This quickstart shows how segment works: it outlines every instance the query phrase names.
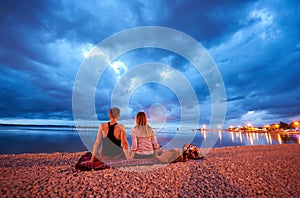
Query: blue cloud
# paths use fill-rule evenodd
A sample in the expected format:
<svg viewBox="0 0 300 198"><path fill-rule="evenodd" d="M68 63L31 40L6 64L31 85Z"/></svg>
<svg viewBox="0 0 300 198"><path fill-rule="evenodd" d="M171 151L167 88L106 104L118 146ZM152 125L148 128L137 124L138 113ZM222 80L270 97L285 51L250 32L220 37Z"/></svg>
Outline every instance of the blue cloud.
<svg viewBox="0 0 300 198"><path fill-rule="evenodd" d="M0 98L0 119L30 118L49 119L72 119L72 91L77 72L87 52L95 45L109 36L125 29L148 25L157 26L165 26L179 30L193 37L206 47L219 68L224 81L227 98L227 110L226 119L227 123L254 119L258 124L279 120L288 122L300 116L299 102L300 84L299 72L300 50L299 28L300 24L300 3L296 1L245 1L231 0L222 2L216 1L158 1L154 3L150 1L96 1L74 2L44 1L32 0L28 2L9 0L2 0L0 4ZM129 70L140 64L151 62L158 62L171 66L182 74L192 86L195 91L200 107L200 122L208 124L210 116L210 92L202 77L188 61L174 53L161 49L148 48L132 51L118 58ZM130 98L130 107L133 114L140 109L149 109L153 103L160 103L164 105L171 121L180 119L180 105L175 93L160 85L151 83L137 89ZM111 104L111 95L115 86L126 70L120 70L119 75L112 68L108 68L97 85L95 99L98 119L105 119ZM144 69L145 77L141 73L140 80L145 79L148 74L154 75L149 67ZM176 87L181 87L180 81L172 81ZM187 101L182 108L190 108ZM121 107L125 107L128 101L124 101ZM179 94L186 94L185 89ZM190 100L187 94L186 101ZM249 111L254 113L249 115Z"/></svg>

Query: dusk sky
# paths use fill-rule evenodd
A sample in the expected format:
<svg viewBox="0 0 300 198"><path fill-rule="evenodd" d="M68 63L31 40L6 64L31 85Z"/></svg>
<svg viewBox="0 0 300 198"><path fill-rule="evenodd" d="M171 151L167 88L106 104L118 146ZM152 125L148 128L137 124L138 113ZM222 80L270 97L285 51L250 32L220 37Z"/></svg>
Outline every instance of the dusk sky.
<svg viewBox="0 0 300 198"><path fill-rule="evenodd" d="M72 101L73 89L77 73L88 52L105 39L124 30L146 26L158 26L170 28L181 32L195 39L207 50L217 67L221 75L226 95L225 101L226 107L225 126L252 123L259 126L281 121L289 123L300 118L300 0L277 0L255 1L228 0L224 1L174 0L159 1L153 0L132 0L128 1L106 0L66 1L46 0L0 0L0 7L0 123L33 123L64 122L73 120ZM164 71L158 70L156 66L146 65L150 62L160 63L178 71L177 81L167 81L177 88L184 86L181 76L188 80L194 91L199 105L200 124L209 124L211 113L211 92L206 83L190 62L177 54L163 49L144 48L126 53L113 62L100 78L95 94L95 106L99 120L106 119L114 90L118 83L132 81L131 75L135 72L136 79L146 83L136 88L130 93L124 93L130 96L128 101L124 101L120 106L122 112L129 111L130 117L120 117L125 120L134 117L135 113L141 110L146 111L148 115L157 113L155 109L164 113L167 123L181 119L180 111L195 108L193 99L185 87L174 91L168 84L148 82L148 75L157 73L157 78L152 81L163 82L158 77L170 77L166 67Z"/></svg>

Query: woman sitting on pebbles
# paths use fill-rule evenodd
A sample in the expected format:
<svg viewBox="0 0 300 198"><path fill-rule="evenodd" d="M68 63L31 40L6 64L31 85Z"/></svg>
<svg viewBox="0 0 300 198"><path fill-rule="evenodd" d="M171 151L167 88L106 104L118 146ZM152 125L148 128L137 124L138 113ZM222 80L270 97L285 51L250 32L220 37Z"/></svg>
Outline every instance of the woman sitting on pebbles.
<svg viewBox="0 0 300 198"><path fill-rule="evenodd" d="M114 107L110 109L109 118L110 118L110 122L104 123L101 124L98 129L98 133L93 148L92 156L90 162L94 162L97 156L97 158L107 159L114 158L112 159L124 158L129 159L129 155L128 142L126 137L126 133L125 128L122 124L118 124L117 122L120 117L120 109L115 107ZM98 155L98 150L101 144L102 144L102 149L101 147L100 155Z"/></svg>
<svg viewBox="0 0 300 198"><path fill-rule="evenodd" d="M131 128L130 132L132 140L131 158L137 159L158 157L157 156L157 150L159 147L154 130L149 126L147 121L146 114L143 112L139 112L136 116L136 125L132 128Z"/></svg>

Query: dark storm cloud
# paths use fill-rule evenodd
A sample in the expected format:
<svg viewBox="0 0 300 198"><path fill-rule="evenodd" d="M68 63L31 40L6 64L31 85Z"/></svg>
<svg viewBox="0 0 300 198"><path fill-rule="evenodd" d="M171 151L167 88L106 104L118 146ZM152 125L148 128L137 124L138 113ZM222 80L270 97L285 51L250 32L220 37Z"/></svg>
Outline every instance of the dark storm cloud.
<svg viewBox="0 0 300 198"><path fill-rule="evenodd" d="M267 1L268 2L258 2L249 6L245 10L248 14L245 19L240 19L240 23L247 24L245 27L240 29L233 35L216 47L212 47L211 51L221 71L225 83L228 101L227 116L227 120L240 118L258 120L261 123L263 119L278 120L279 117L282 121L289 122L299 116L300 109L298 100L300 87L299 68L299 60L300 54L298 50L299 46L299 32L296 26L299 26L299 15L295 8L299 8L299 4L294 1L280 1L275 3ZM239 97L244 96L244 100L233 101L230 99ZM257 116L251 117L248 111Z"/></svg>
<svg viewBox="0 0 300 198"><path fill-rule="evenodd" d="M0 40L3 53L1 53L1 60L8 61L10 66L14 67L16 65L22 67L22 65L10 61L21 61L24 59L32 59L47 64L53 62L48 58L43 49L43 45L49 41L46 36L47 30L44 24L44 20L47 15L51 13L51 9L53 8L52 1L45 2L39 1L32 1L1 1L1 24L0 28L1 34Z"/></svg>
<svg viewBox="0 0 300 198"><path fill-rule="evenodd" d="M0 4L0 98L0 118L39 118L72 119L72 90L77 71L87 52L95 45L109 36L125 29L148 25L159 26L165 26L179 30L193 37L206 47L219 68L224 81L227 97L227 114L226 118L228 122L253 120L259 123L276 120L289 120L299 117L300 69L300 43L299 34L300 18L298 1L240 1L236 0L222 1L144 1L49 1L30 0L26 1L2 0ZM184 59L173 53L160 49L143 49L138 52L120 57L120 61L129 69L139 64L147 62L159 62L171 66L181 73L193 86L201 107L201 119L207 121L210 114L206 108L210 107L210 91L199 73ZM134 107L132 111L150 108L152 103L163 103L172 119L177 119L176 116L180 110L176 94L169 92L154 84L150 84L134 93L131 101ZM96 108L99 119L105 119L110 106L112 90L119 77L111 67L102 77L96 89ZM144 92L151 93L151 97L145 98ZM180 82L175 82L176 86L180 86Z"/></svg>
<svg viewBox="0 0 300 198"><path fill-rule="evenodd" d="M239 19L247 14L239 11L244 9L250 2L252 3L255 1L242 1L236 0L222 1L214 0L212 1L176 1L178 2L171 1L167 4L170 9L168 9L169 16L163 22L164 25L174 28L187 33L197 39L201 43L208 47L215 42L221 42L224 37L226 38L228 35L233 33L244 25L239 23Z"/></svg>

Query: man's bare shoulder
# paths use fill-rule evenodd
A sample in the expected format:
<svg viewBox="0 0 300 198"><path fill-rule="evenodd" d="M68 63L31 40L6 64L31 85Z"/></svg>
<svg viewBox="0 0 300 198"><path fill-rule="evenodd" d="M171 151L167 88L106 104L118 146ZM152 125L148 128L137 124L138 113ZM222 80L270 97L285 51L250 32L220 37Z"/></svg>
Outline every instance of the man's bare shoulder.
<svg viewBox="0 0 300 198"><path fill-rule="evenodd" d="M122 124L118 124L117 126L122 130L126 131L125 126Z"/></svg>
<svg viewBox="0 0 300 198"><path fill-rule="evenodd" d="M100 128L104 129L108 128L108 124L106 123L101 123L99 127L102 127Z"/></svg>

